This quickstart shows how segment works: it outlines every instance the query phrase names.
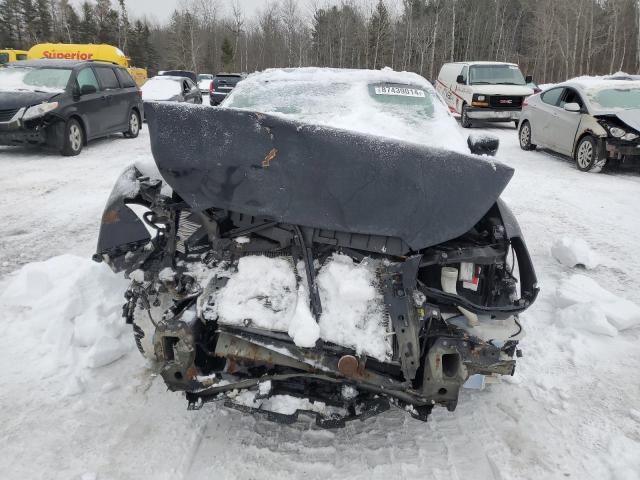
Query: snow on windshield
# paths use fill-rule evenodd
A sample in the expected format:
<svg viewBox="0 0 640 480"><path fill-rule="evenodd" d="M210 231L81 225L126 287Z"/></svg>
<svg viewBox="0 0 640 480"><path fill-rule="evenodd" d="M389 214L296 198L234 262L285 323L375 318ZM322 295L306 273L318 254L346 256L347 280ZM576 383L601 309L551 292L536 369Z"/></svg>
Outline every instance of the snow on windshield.
<svg viewBox="0 0 640 480"><path fill-rule="evenodd" d="M609 77L603 76L582 76L566 81L577 84L583 89L586 96L589 102L596 111L608 111L638 109L640 108L640 81L628 80L613 80Z"/></svg>
<svg viewBox="0 0 640 480"><path fill-rule="evenodd" d="M68 83L71 73L70 69L39 68L19 67L9 67L0 70L0 90L7 91L38 91L56 93L63 92Z"/></svg>
<svg viewBox="0 0 640 480"><path fill-rule="evenodd" d="M429 82L415 73L399 72L387 69L377 71L310 68L296 69L271 69L264 72L251 75L241 82L222 105L226 107L238 108L283 116L308 123L318 124L355 131L367 134L392 138L468 153L468 148L457 124Z"/></svg>
<svg viewBox="0 0 640 480"><path fill-rule="evenodd" d="M143 100L168 100L180 94L181 92L181 81L173 79L151 79L144 84L141 88Z"/></svg>

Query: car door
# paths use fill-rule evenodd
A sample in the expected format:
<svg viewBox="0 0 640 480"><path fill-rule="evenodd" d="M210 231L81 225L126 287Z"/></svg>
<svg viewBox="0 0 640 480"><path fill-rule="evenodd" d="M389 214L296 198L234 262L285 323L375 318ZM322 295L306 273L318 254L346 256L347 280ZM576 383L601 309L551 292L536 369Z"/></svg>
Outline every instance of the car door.
<svg viewBox="0 0 640 480"><path fill-rule="evenodd" d="M197 97L199 94L199 92L196 92L196 88L195 84L188 79L185 79L182 84L183 92L184 97L186 102L191 103L197 103Z"/></svg>
<svg viewBox="0 0 640 480"><path fill-rule="evenodd" d="M117 77L112 67L107 65L95 65L94 69L101 86L104 101L102 111L102 120L105 127L105 133L111 133L119 130L126 121L128 114L126 110L126 104L123 105L122 98L118 95L120 87Z"/></svg>
<svg viewBox="0 0 640 480"><path fill-rule="evenodd" d="M566 87L561 95L556 114L553 119L550 132L554 137L554 143L558 151L566 155L572 155L573 145L583 114L586 112L584 103L579 93L574 89L570 87ZM564 109L564 105L568 103L577 103L580 107L580 112L571 112Z"/></svg>
<svg viewBox="0 0 640 480"><path fill-rule="evenodd" d="M558 104L564 90L564 87L556 87L549 90L541 94L540 100L532 110L531 108L530 119L532 134L532 142L536 144L554 149L556 148L553 132L553 122L558 111Z"/></svg>
<svg viewBox="0 0 640 480"><path fill-rule="evenodd" d="M105 101L98 81L92 66L87 66L76 72L76 95L73 97L77 98L76 105L76 109L82 118L84 123L87 139L94 138L104 134L105 128L102 117L102 110ZM88 93L82 93L84 86L86 91L93 87L95 91Z"/></svg>

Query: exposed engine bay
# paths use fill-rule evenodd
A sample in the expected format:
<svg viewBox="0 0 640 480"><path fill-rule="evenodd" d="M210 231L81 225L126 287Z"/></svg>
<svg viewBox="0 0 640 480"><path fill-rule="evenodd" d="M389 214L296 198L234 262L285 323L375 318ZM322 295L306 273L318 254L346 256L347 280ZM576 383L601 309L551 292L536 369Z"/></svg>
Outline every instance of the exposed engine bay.
<svg viewBox="0 0 640 480"><path fill-rule="evenodd" d="M210 401L224 401L228 406L283 422L294 422L301 411L313 415L320 426L330 428L381 413L393 405L405 409L412 416L425 421L435 404L455 410L460 388L473 375L512 375L523 330L517 316L535 301L538 291L534 269L515 217L498 197L513 173L510 168L475 157L326 128L300 125L280 118L231 110L195 109L152 103L147 111L158 176L134 166L125 171L115 187L104 212L96 258L131 279L123 312L143 356L156 362L169 389L186 392L189 408L196 409ZM202 141L194 146L172 145L173 128L202 128ZM274 407L281 399L293 397L300 400L289 412Z"/></svg>

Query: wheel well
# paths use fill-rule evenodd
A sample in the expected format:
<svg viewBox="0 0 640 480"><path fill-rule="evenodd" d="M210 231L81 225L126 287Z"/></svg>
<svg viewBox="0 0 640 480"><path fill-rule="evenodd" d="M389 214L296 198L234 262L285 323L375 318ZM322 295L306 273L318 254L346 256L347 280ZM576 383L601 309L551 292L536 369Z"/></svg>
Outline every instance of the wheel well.
<svg viewBox="0 0 640 480"><path fill-rule="evenodd" d="M578 137L577 137L574 143L572 151L572 156L575 156L576 147L584 137L590 136L594 138L597 144L598 148L602 148L603 142L602 143L602 138L594 134L594 132L590 130L588 130L584 132Z"/></svg>
<svg viewBox="0 0 640 480"><path fill-rule="evenodd" d="M141 114L137 106L133 106L132 109L132 111L136 112L137 116L138 114L138 119L141 120Z"/></svg>
<svg viewBox="0 0 640 480"><path fill-rule="evenodd" d="M83 120L80 116L74 114L70 116L68 120L75 119L79 124L83 132L83 144L85 147L88 143L88 141L86 127Z"/></svg>

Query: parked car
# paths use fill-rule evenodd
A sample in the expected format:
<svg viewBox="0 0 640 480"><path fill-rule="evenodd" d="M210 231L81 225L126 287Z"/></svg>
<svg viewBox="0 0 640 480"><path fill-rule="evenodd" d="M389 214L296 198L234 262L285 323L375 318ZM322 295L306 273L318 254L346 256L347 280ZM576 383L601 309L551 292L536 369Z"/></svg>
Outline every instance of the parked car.
<svg viewBox="0 0 640 480"><path fill-rule="evenodd" d="M225 98L243 78L242 74L224 73L219 73L214 78L210 85L210 105L215 106L220 104Z"/></svg>
<svg viewBox="0 0 640 480"><path fill-rule="evenodd" d="M211 84L214 78L215 77L211 74L199 74L197 78L198 82L197 83L199 89L202 94L208 94L210 90Z"/></svg>
<svg viewBox="0 0 640 480"><path fill-rule="evenodd" d="M523 150L531 150L540 146L574 158L577 168L582 171L599 172L609 160L622 163L636 161L640 158L640 81L626 80L611 80L600 77L582 77L568 81L527 99L523 109L519 133L520 145Z"/></svg>
<svg viewBox="0 0 640 480"><path fill-rule="evenodd" d="M198 81L196 73L192 71L182 70L169 70L167 71L162 71L158 72L158 76L170 76L185 77L190 79L193 83L197 84Z"/></svg>
<svg viewBox="0 0 640 480"><path fill-rule="evenodd" d="M47 145L55 147L65 156L78 155L89 140L116 133L124 133L125 137L137 137L142 124L143 109L139 89L125 68L108 63L64 60L28 60L10 64L0 71L0 145Z"/></svg>
<svg viewBox="0 0 640 480"><path fill-rule="evenodd" d="M514 172L510 167L469 154L460 130L431 85L419 75L405 72L310 69L270 70L247 77L218 109L184 109L172 103L149 103L149 121L152 149L159 174L144 166L131 166L118 181L105 208L95 258L131 278L124 311L141 354L154 361L170 390L185 391L192 410L205 402L221 400L228 406L284 422L293 421L301 410L315 416L322 427L337 427L352 419L370 417L395 406L424 421L436 404L455 410L460 388L473 375L512 375L522 328L517 316L533 303L538 292L534 270L516 219L499 197ZM198 142L181 142L187 130Z"/></svg>
<svg viewBox="0 0 640 480"><path fill-rule="evenodd" d="M534 93L533 88L526 84L533 82L530 76L524 77L517 64L497 62L457 62L444 64L441 69L436 84L436 89L444 97L452 112L459 113L461 125L465 128L470 128L476 121L487 122L508 122L513 121L517 126L522 106L523 100Z"/></svg>
<svg viewBox="0 0 640 480"><path fill-rule="evenodd" d="M197 87L189 78L174 76L157 76L150 79L141 87L143 102L154 101L159 101L182 102L198 104L202 104L202 95Z"/></svg>

